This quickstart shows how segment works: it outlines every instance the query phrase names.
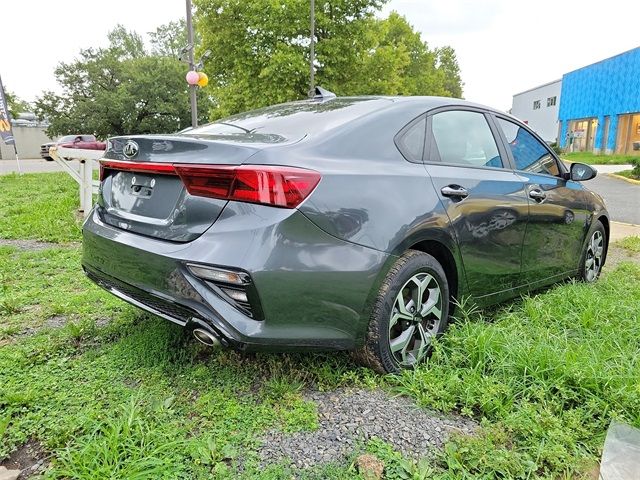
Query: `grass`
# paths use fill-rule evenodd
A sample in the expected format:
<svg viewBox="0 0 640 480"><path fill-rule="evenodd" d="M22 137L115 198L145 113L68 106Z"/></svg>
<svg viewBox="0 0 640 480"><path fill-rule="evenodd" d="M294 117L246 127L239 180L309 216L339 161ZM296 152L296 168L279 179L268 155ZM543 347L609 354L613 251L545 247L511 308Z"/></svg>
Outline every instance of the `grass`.
<svg viewBox="0 0 640 480"><path fill-rule="evenodd" d="M229 351L211 351L188 339L179 327L142 313L105 293L86 280L79 269L80 249L78 229L73 215L75 188L63 177L48 174L25 179L46 194L23 196L22 211L10 214L23 223L14 227L5 217L11 203L8 191L20 192L26 176L1 177L0 237L43 239L62 243L40 250L25 250L12 246L0 247L0 460L28 441L38 441L52 457L47 479L182 478L313 479L359 479L353 460L359 451L371 452L384 461L387 479L540 478L582 478L597 463L608 423L616 418L640 428L640 358L637 353L640 330L640 266L624 262L595 285L567 283L488 312L465 309L437 345L427 365L396 377L381 377L353 365L346 354L245 355ZM287 462L261 467L256 450L262 434L271 429L290 432L315 430L318 423L316 407L301 395L305 388L331 390L341 386L379 388L409 396L424 407L467 415L482 423L475 437L454 436L435 458L411 462L378 438L356 446L350 460L295 473ZM639 251L639 238L623 240L622 248ZM44 209L35 208L46 196L51 203ZM66 212L55 203L57 198L68 206Z"/></svg>
<svg viewBox="0 0 640 480"><path fill-rule="evenodd" d="M592 165L600 165L605 164L614 165L631 164L634 159L638 159L638 156L628 155L620 155L616 154L608 155L597 155L590 152L575 152L571 153L567 153L560 155L565 161L570 162L584 163Z"/></svg>
<svg viewBox="0 0 640 480"><path fill-rule="evenodd" d="M616 245L632 253L640 253L640 236L632 236L619 240Z"/></svg>
<svg viewBox="0 0 640 480"><path fill-rule="evenodd" d="M48 174L26 174L22 175L14 174L0 176L0 238L9 239L35 239L56 242L80 241L80 227L77 221L76 211L79 203L78 185L65 173L50 173Z"/></svg>
<svg viewBox="0 0 640 480"><path fill-rule="evenodd" d="M630 169L629 170L625 170L617 172L615 172L615 174L627 178L634 180L640 180L640 175L637 175L634 170Z"/></svg>

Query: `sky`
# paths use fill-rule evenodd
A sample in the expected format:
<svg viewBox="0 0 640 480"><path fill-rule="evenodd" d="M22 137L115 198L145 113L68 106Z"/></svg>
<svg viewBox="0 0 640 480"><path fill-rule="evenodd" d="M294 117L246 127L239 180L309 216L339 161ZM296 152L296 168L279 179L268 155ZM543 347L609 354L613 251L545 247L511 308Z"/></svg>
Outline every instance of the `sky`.
<svg viewBox="0 0 640 480"><path fill-rule="evenodd" d="M559 78L565 73L636 47L640 46L640 2L632 0L589 0L577 1L555 0L390 0L383 9L382 16L393 10L405 16L431 48L450 44L456 51L464 84L464 98L507 111L510 107L513 94ZM44 90L58 90L54 75L55 67L60 61L72 61L82 47L106 45L106 33L119 23L140 33L150 32L160 25L185 15L185 0L2 0L0 32L3 39L3 48L0 54L0 77L7 88L30 102Z"/></svg>

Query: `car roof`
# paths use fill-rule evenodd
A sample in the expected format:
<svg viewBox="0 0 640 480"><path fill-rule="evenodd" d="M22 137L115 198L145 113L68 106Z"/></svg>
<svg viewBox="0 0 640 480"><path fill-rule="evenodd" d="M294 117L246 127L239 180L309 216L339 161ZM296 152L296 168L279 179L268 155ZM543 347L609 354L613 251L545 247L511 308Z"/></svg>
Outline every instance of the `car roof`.
<svg viewBox="0 0 640 480"><path fill-rule="evenodd" d="M318 97L269 106L255 110L240 113L197 128L182 132L178 134L214 140L236 140L266 143L278 143L295 142L305 136L318 134L341 128L352 121L378 115L385 115L385 111L425 112L442 106L464 106L502 113L485 106L455 98L430 96L348 96L342 97L332 96L326 98Z"/></svg>

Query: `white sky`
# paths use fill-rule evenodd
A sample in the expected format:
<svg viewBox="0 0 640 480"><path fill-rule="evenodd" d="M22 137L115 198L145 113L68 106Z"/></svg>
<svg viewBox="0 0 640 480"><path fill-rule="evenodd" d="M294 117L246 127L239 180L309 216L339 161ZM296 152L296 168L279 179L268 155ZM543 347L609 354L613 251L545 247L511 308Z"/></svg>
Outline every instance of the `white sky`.
<svg viewBox="0 0 640 480"><path fill-rule="evenodd" d="M455 48L462 71L465 98L501 109L510 109L512 94L561 77L564 73L635 47L640 46L640 2L633 0L589 0L577 1L555 0L390 0L383 12L395 10L407 17L431 47L449 45ZM44 89L57 89L53 71L58 61L71 61L78 53L80 48L105 45L106 33L119 23L140 33L152 31L159 25L184 16L185 0L2 0L0 30L4 42L0 58L0 75L6 87L26 100L33 100Z"/></svg>

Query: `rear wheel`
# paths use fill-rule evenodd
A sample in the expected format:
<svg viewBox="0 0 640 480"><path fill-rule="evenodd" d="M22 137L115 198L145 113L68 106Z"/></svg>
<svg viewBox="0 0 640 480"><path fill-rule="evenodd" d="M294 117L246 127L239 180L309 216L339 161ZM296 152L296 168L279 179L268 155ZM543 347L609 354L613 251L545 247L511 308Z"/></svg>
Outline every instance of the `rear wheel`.
<svg viewBox="0 0 640 480"><path fill-rule="evenodd" d="M605 259L607 242L606 233L603 225L600 221L596 221L589 235L589 239L584 249L580 266L580 279L588 283L596 281L600 274Z"/></svg>
<svg viewBox="0 0 640 480"><path fill-rule="evenodd" d="M384 281L374 305L364 345L354 353L355 358L361 363L381 373L394 373L404 369L416 368L430 353L432 340L444 331L447 325L449 306L449 291L445 272L435 258L428 254L417 251L409 251L394 264Z"/></svg>

